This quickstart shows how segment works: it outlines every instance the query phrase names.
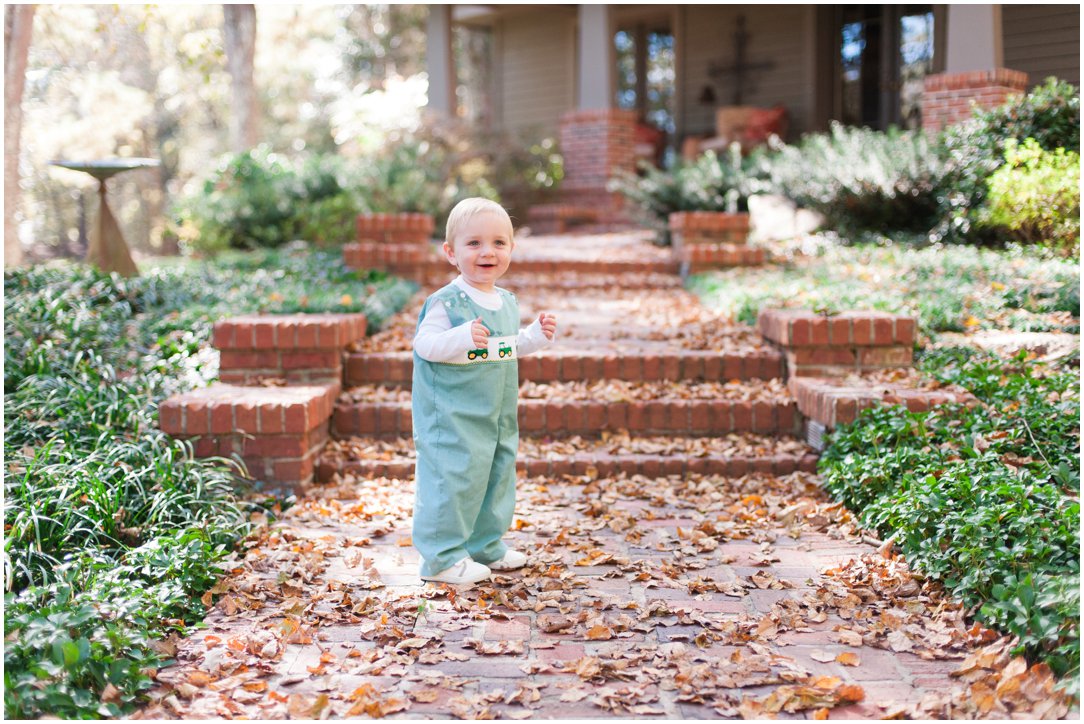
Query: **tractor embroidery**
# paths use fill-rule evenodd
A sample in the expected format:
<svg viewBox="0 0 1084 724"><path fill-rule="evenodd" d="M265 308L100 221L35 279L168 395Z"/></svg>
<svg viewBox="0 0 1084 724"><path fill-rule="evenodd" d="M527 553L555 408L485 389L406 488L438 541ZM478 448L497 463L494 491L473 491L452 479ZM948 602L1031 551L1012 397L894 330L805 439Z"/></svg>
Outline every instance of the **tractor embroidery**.
<svg viewBox="0 0 1084 724"><path fill-rule="evenodd" d="M484 348L467 351L468 360L474 360L479 357L483 359L488 359L488 349Z"/></svg>
<svg viewBox="0 0 1084 724"><path fill-rule="evenodd" d="M504 342L500 342L498 351L500 359L508 356L512 356L513 352L512 348L508 344Z"/></svg>

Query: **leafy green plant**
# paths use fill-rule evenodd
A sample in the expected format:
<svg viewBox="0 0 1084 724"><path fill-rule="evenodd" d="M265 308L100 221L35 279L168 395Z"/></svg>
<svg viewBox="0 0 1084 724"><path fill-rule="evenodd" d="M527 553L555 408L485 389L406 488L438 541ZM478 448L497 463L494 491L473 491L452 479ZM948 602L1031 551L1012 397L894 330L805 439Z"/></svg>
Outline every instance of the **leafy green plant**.
<svg viewBox="0 0 1084 724"><path fill-rule="evenodd" d="M876 408L863 412L855 423L835 431L820 466L827 489L861 515L862 523L893 539L914 568L940 582L959 600L977 609L978 618L997 629L1019 636L1021 650L1033 659L1046 660L1074 691L1078 686L1079 664L1079 543L1080 533L1079 478L1070 474L1079 456L1079 373L1075 365L1056 370L1028 362L1025 355L1007 363L966 348L941 350L924 355L920 368L940 380L964 386L979 398L979 406L945 405L923 413L911 413L901 406Z"/></svg>
<svg viewBox="0 0 1084 724"><path fill-rule="evenodd" d="M1070 254L1078 253L1080 232L1080 158L1078 153L1059 148L1045 152L1033 138L1027 138L1021 146L1015 139L1007 139L1005 150L1005 163L988 179L988 208L987 223L1002 226L1012 231L1016 237L1026 242L1048 244Z"/></svg>
<svg viewBox="0 0 1084 724"><path fill-rule="evenodd" d="M986 201L988 179L1003 164L1006 145L1010 138L1020 142L1032 137L1044 151L1054 151L1059 148L1080 154L1080 107L1079 90L1072 84L1049 77L1044 83L1025 95L1014 96L1000 106L986 110L976 110L971 120L946 128L939 142L948 165L947 193L942 197L942 221L937 233L949 241L994 241L1001 227L983 225L983 211Z"/></svg>
<svg viewBox="0 0 1084 724"><path fill-rule="evenodd" d="M737 145L721 157L713 151L702 154L694 162L681 164L670 170L659 169L649 164L642 164L640 174L620 173L610 182L609 188L622 194L632 202L641 222L658 231L660 243L669 244L668 219L670 214L682 211L713 211L734 213L748 210L748 196L759 188L754 172L755 161L743 158Z"/></svg>
<svg viewBox="0 0 1084 724"><path fill-rule="evenodd" d="M165 661L153 642L170 631L196 624L204 613L200 597L220 575L219 563L251 528L249 514L268 502L243 500L236 491L238 463L221 459L193 459L191 447L157 430L157 403L170 394L204 385L217 374L214 356L206 354L214 320L226 315L257 311L364 311L374 327L400 308L416 287L399 279L342 268L340 254L289 247L255 254L224 253L217 264L189 261L151 270L134 279L106 275L82 265L39 266L5 273L5 623L5 714L10 718L58 717L63 718L118 717L129 710L150 683L146 670Z"/></svg>
<svg viewBox="0 0 1084 724"><path fill-rule="evenodd" d="M822 213L832 227L846 234L865 230L925 232L937 223L945 172L944 163L925 134L920 132L876 131L866 128L852 128L835 122L828 133L806 135L798 145L782 145L768 162L773 187L799 205Z"/></svg>
<svg viewBox="0 0 1084 724"><path fill-rule="evenodd" d="M863 245L843 246L829 242L818 256L801 258L793 263L756 269L723 270L692 276L688 284L709 305L727 312L738 321L753 325L762 307L865 308L915 315L921 334L935 338L939 333L984 329L1076 332L1079 328L1080 281L1076 265L1063 260L1038 258L1029 247L1000 250L941 244L919 248L897 245Z"/></svg>

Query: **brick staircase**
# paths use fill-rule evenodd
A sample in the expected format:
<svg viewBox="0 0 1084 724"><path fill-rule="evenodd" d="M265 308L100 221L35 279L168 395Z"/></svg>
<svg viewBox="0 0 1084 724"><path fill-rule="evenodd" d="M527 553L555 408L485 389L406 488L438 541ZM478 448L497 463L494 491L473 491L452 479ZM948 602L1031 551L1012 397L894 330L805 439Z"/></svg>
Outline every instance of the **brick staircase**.
<svg viewBox="0 0 1084 724"><path fill-rule="evenodd" d="M756 329L732 323L703 307L681 287L676 273L629 274L597 267L599 258L632 262L636 253L624 239L596 238L593 260L581 236L568 245L551 239L546 274L530 275L518 264L507 280L526 315L546 309L559 317L559 345L520 360L520 473L527 476L682 475L693 473L739 476L755 472L779 474L815 470L817 455L807 435L853 419L859 410L872 404L903 403L916 410L941 401L967 401L966 392L922 389L907 372L915 331L913 319L872 312L825 316L802 310L764 310ZM161 428L178 437L191 439L198 455L238 455L255 477L299 493L312 483L335 482L347 476L410 479L414 463L410 402L413 332L424 291L383 330L366 338L363 315L310 315L241 317L218 322L213 340L222 353L221 384L168 399L161 405ZM564 267L571 249L580 255L579 263ZM646 262L658 250L648 245Z"/></svg>

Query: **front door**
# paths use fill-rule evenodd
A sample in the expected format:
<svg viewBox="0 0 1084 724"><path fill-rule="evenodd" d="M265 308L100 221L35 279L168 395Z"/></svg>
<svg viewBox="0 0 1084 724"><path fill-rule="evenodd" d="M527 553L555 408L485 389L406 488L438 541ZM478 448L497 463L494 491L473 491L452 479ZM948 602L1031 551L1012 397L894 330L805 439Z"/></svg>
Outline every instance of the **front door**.
<svg viewBox="0 0 1084 724"><path fill-rule="evenodd" d="M880 130L893 126L910 129L921 128L921 101L924 77L933 71L940 58L935 58L936 36L934 5L837 5L837 41L838 65L836 118L848 125L866 126Z"/></svg>

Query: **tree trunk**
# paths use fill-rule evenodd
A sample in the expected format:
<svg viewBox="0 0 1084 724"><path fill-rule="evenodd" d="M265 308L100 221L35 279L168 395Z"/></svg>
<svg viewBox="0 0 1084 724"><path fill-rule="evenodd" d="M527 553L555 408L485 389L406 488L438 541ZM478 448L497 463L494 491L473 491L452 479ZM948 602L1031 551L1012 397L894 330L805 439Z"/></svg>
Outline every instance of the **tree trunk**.
<svg viewBox="0 0 1084 724"><path fill-rule="evenodd" d="M256 147L260 139L260 129L257 96L254 81L254 63L256 32L256 13L254 4L223 5L224 15L224 34L228 69L231 77L233 115L231 116L230 133L231 147L237 153Z"/></svg>
<svg viewBox="0 0 1084 724"><path fill-rule="evenodd" d="M14 267L23 263L23 255L17 232L15 217L20 198L19 185L19 160L21 147L20 140L22 120L21 104L25 85L25 78L35 5L5 5L4 151L4 267Z"/></svg>

